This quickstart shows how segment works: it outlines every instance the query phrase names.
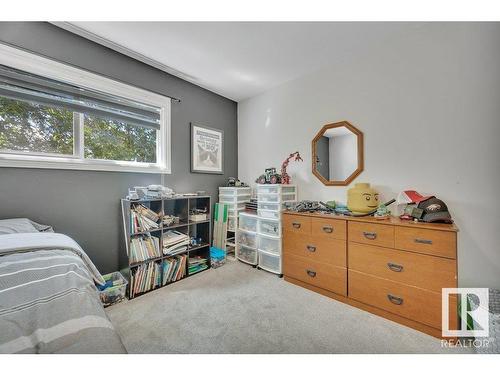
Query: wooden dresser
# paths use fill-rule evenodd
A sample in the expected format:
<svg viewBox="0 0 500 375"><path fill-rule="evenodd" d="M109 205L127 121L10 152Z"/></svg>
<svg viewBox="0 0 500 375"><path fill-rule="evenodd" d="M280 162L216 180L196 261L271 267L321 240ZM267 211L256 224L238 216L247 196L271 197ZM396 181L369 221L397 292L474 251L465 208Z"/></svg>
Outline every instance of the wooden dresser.
<svg viewBox="0 0 500 375"><path fill-rule="evenodd" d="M285 280L437 337L441 337L441 289L457 287L457 229L454 225L418 223L402 221L397 218L382 220L371 218L355 218L314 213L300 213L285 211L283 215L283 272ZM457 313L450 313L450 328L455 328L457 323ZM456 300L451 297L449 311L456 312Z"/></svg>

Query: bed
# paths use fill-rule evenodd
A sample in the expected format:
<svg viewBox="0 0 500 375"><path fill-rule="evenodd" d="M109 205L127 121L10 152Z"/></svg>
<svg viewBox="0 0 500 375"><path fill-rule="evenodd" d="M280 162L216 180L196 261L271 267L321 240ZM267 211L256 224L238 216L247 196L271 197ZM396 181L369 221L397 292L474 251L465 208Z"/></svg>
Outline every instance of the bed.
<svg viewBox="0 0 500 375"><path fill-rule="evenodd" d="M72 239L65 235L53 232L50 227L34 223L26 219L0 220L0 353L126 353L124 346L102 307L95 284L100 284L104 282L101 275L82 248Z"/></svg>

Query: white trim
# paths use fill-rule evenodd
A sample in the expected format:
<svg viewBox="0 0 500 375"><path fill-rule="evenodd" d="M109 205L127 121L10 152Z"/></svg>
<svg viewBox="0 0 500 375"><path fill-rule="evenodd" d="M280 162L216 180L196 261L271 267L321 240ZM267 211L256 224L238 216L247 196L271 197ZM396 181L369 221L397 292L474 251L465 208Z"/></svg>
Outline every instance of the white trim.
<svg viewBox="0 0 500 375"><path fill-rule="evenodd" d="M62 157L51 157L31 155L22 155L18 153L0 152L0 167L66 169L133 172L156 173L171 174L171 99L167 97L132 86L58 62L0 43L0 64L8 66L42 76L118 96L161 108L160 115L160 129L157 133L157 163L139 163L133 162L83 159L82 140L81 128L79 134L74 134L78 142L74 151L75 157L80 155L81 159Z"/></svg>

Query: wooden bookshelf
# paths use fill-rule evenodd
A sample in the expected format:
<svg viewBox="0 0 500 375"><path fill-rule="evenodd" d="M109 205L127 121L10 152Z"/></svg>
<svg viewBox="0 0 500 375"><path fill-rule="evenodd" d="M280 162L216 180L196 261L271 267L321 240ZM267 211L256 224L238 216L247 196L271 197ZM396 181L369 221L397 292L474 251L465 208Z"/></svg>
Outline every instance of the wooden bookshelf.
<svg viewBox="0 0 500 375"><path fill-rule="evenodd" d="M122 199L121 204L126 256L128 263L126 267L121 271L128 280L128 295L129 299L135 298L141 295L171 284L193 275L210 269L210 248L212 228L211 196L189 196L187 197L179 197L160 199L144 199L131 201L127 199ZM154 262L163 264L166 259L175 257L179 255L187 255L186 273L181 279L170 282L163 285L163 272L161 272L161 279L160 286L138 294L132 295L131 291L132 285L132 273L134 269L142 265ZM131 231L131 208L137 204L141 204L149 208L162 216L165 215L171 215L178 216L180 220L179 224L175 224L167 226L162 224L160 219L159 227L148 231L134 232ZM161 256L148 259L137 262L131 263L130 256L130 249L132 237L151 235L159 238L159 243ZM187 249L179 253L172 255L165 255L163 252L163 235L170 230L176 230L185 234L190 237L202 238L202 243L194 246L188 245ZM195 256L200 256L207 259L208 268L189 274L189 259ZM206 208L208 209L207 220L197 221L193 221L189 220L189 213L192 208Z"/></svg>

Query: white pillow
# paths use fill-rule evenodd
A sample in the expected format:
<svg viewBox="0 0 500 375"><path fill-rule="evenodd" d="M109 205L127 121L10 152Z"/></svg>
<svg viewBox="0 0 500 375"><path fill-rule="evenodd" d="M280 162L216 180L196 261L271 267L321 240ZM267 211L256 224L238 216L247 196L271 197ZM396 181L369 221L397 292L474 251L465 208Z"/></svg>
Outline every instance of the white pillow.
<svg viewBox="0 0 500 375"><path fill-rule="evenodd" d="M51 232L53 232L52 227L36 223L26 218L17 218L15 219L8 219L0 220L0 235L4 234L23 233Z"/></svg>

